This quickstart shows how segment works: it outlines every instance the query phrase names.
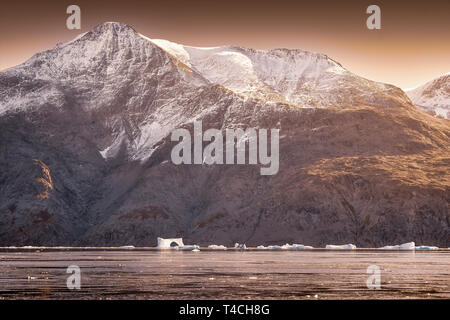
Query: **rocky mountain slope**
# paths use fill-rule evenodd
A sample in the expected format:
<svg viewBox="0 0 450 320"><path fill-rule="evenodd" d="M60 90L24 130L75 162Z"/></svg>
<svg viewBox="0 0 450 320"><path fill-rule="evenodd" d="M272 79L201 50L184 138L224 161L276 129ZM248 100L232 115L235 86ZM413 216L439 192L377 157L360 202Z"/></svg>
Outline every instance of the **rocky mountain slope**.
<svg viewBox="0 0 450 320"><path fill-rule="evenodd" d="M328 243L354 243L360 246L378 246L409 241L449 247L450 131L448 121L435 118L415 108L402 90L393 86L370 81L353 74L325 55L282 49L263 51L235 47L197 48L146 38L125 24L105 23L71 41L36 55L22 65L0 72L0 245L156 245L156 237L183 237L186 243L231 245L237 242L249 245L291 243L322 246ZM174 144L169 137L173 129L182 127L192 131L193 120L202 120L204 128L280 128L280 170L275 176L260 176L259 165L173 165L169 154Z"/></svg>
<svg viewBox="0 0 450 320"><path fill-rule="evenodd" d="M418 87L411 89L405 91L408 96L417 107L431 114L445 119L450 120L450 73L447 73Z"/></svg>

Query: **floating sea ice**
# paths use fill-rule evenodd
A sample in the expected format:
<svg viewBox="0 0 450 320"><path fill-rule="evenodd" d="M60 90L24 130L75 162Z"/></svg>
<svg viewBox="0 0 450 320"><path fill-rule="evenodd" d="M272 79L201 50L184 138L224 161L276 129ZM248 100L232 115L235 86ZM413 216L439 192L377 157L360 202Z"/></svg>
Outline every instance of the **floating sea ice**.
<svg viewBox="0 0 450 320"><path fill-rule="evenodd" d="M256 247L256 249L263 250L281 250L282 248L281 246L273 245L272 245L265 247L264 245L260 245Z"/></svg>
<svg viewBox="0 0 450 320"><path fill-rule="evenodd" d="M201 248L197 245L183 245L185 246L175 247L178 248L180 250L190 250L195 251L193 250L198 250Z"/></svg>
<svg viewBox="0 0 450 320"><path fill-rule="evenodd" d="M131 245L126 245L128 246L121 246L118 248L123 249L135 249L135 246Z"/></svg>
<svg viewBox="0 0 450 320"><path fill-rule="evenodd" d="M348 244L344 245L326 245L325 249L344 249L342 250L356 249L356 246L352 244Z"/></svg>
<svg viewBox="0 0 450 320"><path fill-rule="evenodd" d="M410 242L399 245L387 246L385 246L380 249L391 250L414 250L416 247L414 242Z"/></svg>
<svg viewBox="0 0 450 320"><path fill-rule="evenodd" d="M313 247L311 246L307 246L299 244L295 244L289 245L291 244L286 244L282 246L274 245L268 246L266 247L262 245L256 247L257 249L264 250L294 250L309 249L313 249Z"/></svg>
<svg viewBox="0 0 450 320"><path fill-rule="evenodd" d="M289 248L294 250L299 249L313 249L313 247L312 246L308 246L300 244L294 244Z"/></svg>
<svg viewBox="0 0 450 320"><path fill-rule="evenodd" d="M234 248L245 249L246 249L246 245L244 244L235 243L235 244Z"/></svg>
<svg viewBox="0 0 450 320"><path fill-rule="evenodd" d="M435 246L427 246L423 245L421 246L417 246L416 245L415 250L438 250L439 248Z"/></svg>
<svg viewBox="0 0 450 320"><path fill-rule="evenodd" d="M209 249L218 250L227 250L226 246L220 245L216 245L212 244L214 245L209 245L208 247Z"/></svg>
<svg viewBox="0 0 450 320"><path fill-rule="evenodd" d="M289 245L291 244L286 244L281 247L281 248L286 250L294 250L309 249L313 249L313 247L311 246L307 246L300 244L295 244Z"/></svg>

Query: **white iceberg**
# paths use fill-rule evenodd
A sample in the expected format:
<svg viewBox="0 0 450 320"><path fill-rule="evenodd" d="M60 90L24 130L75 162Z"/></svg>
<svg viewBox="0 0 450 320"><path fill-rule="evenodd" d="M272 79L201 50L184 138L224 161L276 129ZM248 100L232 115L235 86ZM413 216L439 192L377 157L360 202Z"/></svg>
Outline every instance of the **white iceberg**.
<svg viewBox="0 0 450 320"><path fill-rule="evenodd" d="M175 244L175 246L179 247L183 247L184 245L182 238L170 238L166 239L158 237L157 240L157 248L162 249L168 249L172 248L171 244Z"/></svg>
<svg viewBox="0 0 450 320"><path fill-rule="evenodd" d="M227 247L222 245L216 245L212 244L214 245L209 245L208 248L214 250L227 250Z"/></svg>
<svg viewBox="0 0 450 320"><path fill-rule="evenodd" d="M405 243L400 245L399 248L401 250L414 250L415 248L415 243L413 242L408 242L410 243Z"/></svg>
<svg viewBox="0 0 450 320"><path fill-rule="evenodd" d="M414 250L416 247L414 242L410 242L402 244L401 245L385 246L379 249L390 250Z"/></svg>
<svg viewBox="0 0 450 320"><path fill-rule="evenodd" d="M347 250L351 250L356 249L356 246L352 244L346 244L344 245L326 245L325 249L334 249Z"/></svg>

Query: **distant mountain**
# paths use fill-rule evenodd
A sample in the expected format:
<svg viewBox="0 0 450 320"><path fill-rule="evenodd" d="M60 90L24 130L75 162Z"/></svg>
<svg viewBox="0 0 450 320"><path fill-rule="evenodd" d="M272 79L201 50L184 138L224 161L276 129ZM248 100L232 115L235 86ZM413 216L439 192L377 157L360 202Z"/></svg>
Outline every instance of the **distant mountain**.
<svg viewBox="0 0 450 320"><path fill-rule="evenodd" d="M325 55L298 50L255 50L237 47L197 48L147 38L125 24L105 23L67 43L36 55L22 65L0 72L0 245L156 245L156 237L183 237L186 243L231 245L237 242L249 245L295 243L320 246L330 243L354 243L360 246L376 246L411 241L449 247L450 156L448 151L450 131L448 121L431 117L416 109L402 90L391 85L373 82L353 74ZM202 120L204 128L280 128L280 170L275 176L260 176L259 165L173 165L170 156L173 145L169 135L176 128L193 129L193 120Z"/></svg>
<svg viewBox="0 0 450 320"><path fill-rule="evenodd" d="M441 117L450 120L450 73L447 73L418 87L411 89L404 90L408 96L417 107L433 115Z"/></svg>

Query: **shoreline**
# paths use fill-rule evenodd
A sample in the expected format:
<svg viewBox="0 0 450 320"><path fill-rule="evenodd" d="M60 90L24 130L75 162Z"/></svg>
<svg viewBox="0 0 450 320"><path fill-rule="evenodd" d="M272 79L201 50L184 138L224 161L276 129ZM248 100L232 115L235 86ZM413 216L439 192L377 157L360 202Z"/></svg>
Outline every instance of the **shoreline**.
<svg viewBox="0 0 450 320"><path fill-rule="evenodd" d="M57 246L53 247L45 246L31 246L19 247L11 246L9 247L0 247L0 253L5 252L26 252L35 251L40 252L89 251L147 251L176 252L182 251L183 252L192 252L192 248L188 248L184 249L175 247L171 248L143 247L126 248L124 247L73 247ZM230 247L225 249L214 249L206 247L199 247L201 252L246 252L244 251L253 252L293 252L297 251L320 252L328 251L333 252L339 251L354 252L374 251L379 252L450 252L450 248L441 248L429 250L430 249L395 249L373 248L336 249L318 248L292 249L259 249L255 247L247 247L246 249Z"/></svg>

